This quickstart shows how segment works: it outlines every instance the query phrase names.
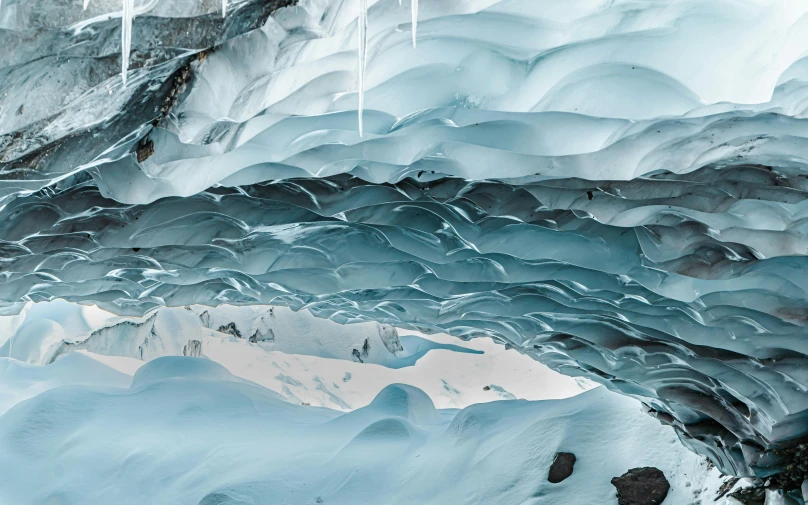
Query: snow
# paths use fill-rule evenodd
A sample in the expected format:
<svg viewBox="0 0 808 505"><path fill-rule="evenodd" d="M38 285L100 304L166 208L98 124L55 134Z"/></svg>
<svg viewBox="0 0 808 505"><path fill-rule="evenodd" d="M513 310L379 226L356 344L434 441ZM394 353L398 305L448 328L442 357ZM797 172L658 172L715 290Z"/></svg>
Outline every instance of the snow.
<svg viewBox="0 0 808 505"><path fill-rule="evenodd" d="M265 350L259 345L229 336L219 334L204 337L203 355L222 365L235 375L277 392L289 401L341 410L350 410L367 406L385 385L395 383L412 385L426 392L438 408L464 408L472 404L514 398L533 400L571 397L594 386L590 382L579 382L551 371L539 363L513 350L507 350L488 339L478 339L468 342L461 342L444 335L402 337L403 346L418 360L402 358L400 364L392 360L384 364L360 363L346 360ZM106 356L90 355L95 359L127 373L144 365L142 361L130 359L111 364Z"/></svg>
<svg viewBox="0 0 808 505"><path fill-rule="evenodd" d="M426 392L439 408L464 408L475 403L517 398L531 400L565 398L595 386L590 382L560 375L529 357L486 338L463 341L443 334L427 335L371 323L343 325L283 307L251 306L190 307L164 308L142 318L127 318L113 315L96 307L56 301L29 305L19 316L0 317L12 335L0 349L0 354L35 364L59 363L63 356L78 353L128 375L134 374L146 361L163 356L182 356L190 341L200 341L203 356L222 365L231 373L274 391L289 401L342 410L351 410L368 405L385 385L394 383L409 384ZM248 337L262 334L273 338L253 341ZM231 335L228 331L237 331L242 337Z"/></svg>
<svg viewBox="0 0 808 505"><path fill-rule="evenodd" d="M55 503L66 505L89 503L199 505L318 503L341 505L386 504L496 503L501 505L610 503L615 494L609 479L637 466L657 466L672 483L665 505L709 504L722 479L702 459L682 448L672 431L641 412L637 402L598 388L564 400L491 402L459 410L437 410L427 394L412 386L390 384L367 406L347 413L289 403L275 393L229 374L219 364L203 358L161 357L140 367L131 386L100 364L91 365L98 384L82 384L78 377L87 370L87 358L76 352L42 368L3 359L7 379L23 380L36 371L38 381L67 384L21 402L0 416L0 472L5 478L0 490L0 503ZM573 475L559 485L546 482L548 468L557 451L575 452L577 459Z"/></svg>

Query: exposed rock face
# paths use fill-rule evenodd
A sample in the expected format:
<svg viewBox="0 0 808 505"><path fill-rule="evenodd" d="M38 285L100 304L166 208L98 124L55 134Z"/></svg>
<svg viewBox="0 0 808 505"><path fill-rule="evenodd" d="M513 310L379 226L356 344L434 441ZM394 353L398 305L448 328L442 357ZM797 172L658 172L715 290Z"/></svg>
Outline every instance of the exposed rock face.
<svg viewBox="0 0 808 505"><path fill-rule="evenodd" d="M575 455L571 453L561 452L555 455L555 457L548 474L548 481L551 483L560 483L572 475L574 466L576 459Z"/></svg>
<svg viewBox="0 0 808 505"><path fill-rule="evenodd" d="M200 357L203 355L202 350L202 343L198 340L191 340L183 347L183 355L193 357Z"/></svg>
<svg viewBox="0 0 808 505"><path fill-rule="evenodd" d="M275 339L274 331L270 327L263 330L259 328L254 333L249 339L250 342L254 343L268 341L274 341Z"/></svg>
<svg viewBox="0 0 808 505"><path fill-rule="evenodd" d="M224 333L229 334L238 338L242 338L242 334L233 321L227 324L220 326L217 331Z"/></svg>
<svg viewBox="0 0 808 505"><path fill-rule="evenodd" d="M765 505L766 497L765 489L761 487L749 487L747 488L740 489L729 494L729 496L744 505Z"/></svg>
<svg viewBox="0 0 808 505"><path fill-rule="evenodd" d="M161 355L162 343L153 330L157 314L154 314L143 322L125 321L94 331L83 340L72 342L62 342L46 362L51 363L62 355L79 350L84 350L103 355L124 356L145 360Z"/></svg>
<svg viewBox="0 0 808 505"><path fill-rule="evenodd" d="M717 493L716 500L722 498L728 494L732 489L740 480L739 478L732 477L734 478L729 478L722 484Z"/></svg>
<svg viewBox="0 0 808 505"><path fill-rule="evenodd" d="M644 467L630 470L622 476L613 478L611 482L617 490L618 505L661 505L668 493L670 485L661 470L650 467Z"/></svg>

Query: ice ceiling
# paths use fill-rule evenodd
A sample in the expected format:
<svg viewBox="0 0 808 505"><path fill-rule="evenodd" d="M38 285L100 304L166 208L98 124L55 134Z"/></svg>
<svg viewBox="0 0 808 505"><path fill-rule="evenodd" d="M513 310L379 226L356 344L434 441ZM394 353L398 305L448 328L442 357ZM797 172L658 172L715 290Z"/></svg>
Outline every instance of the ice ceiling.
<svg viewBox="0 0 808 505"><path fill-rule="evenodd" d="M121 314L141 314L161 305L240 303L282 304L346 323L367 320L464 336L493 335L567 374L590 376L618 391L640 398L657 418L678 427L683 441L730 473L767 475L787 462L770 449L787 448L808 438L808 257L808 121L808 3L788 0L422 0L415 48L410 0L369 0L362 136L358 130L360 0L246 0L223 5L217 0L135 0L127 84L121 82L121 0L60 0L3 0L0 15L0 164L0 306L12 314L26 301L59 298L98 305Z"/></svg>

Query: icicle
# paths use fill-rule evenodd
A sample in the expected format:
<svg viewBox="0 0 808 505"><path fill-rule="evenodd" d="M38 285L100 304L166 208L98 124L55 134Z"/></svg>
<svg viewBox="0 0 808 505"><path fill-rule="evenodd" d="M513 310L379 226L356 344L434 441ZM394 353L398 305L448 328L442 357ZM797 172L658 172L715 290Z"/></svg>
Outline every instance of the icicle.
<svg viewBox="0 0 808 505"><path fill-rule="evenodd" d="M411 0L412 12L412 33L413 47L415 48L417 45L417 32L418 10L418 0Z"/></svg>
<svg viewBox="0 0 808 505"><path fill-rule="evenodd" d="M86 10L89 4L89 1L91 0L84 0L83 3L83 9Z"/></svg>
<svg viewBox="0 0 808 505"><path fill-rule="evenodd" d="M223 18L226 17L227 5L227 0L222 0L222 16Z"/></svg>
<svg viewBox="0 0 808 505"><path fill-rule="evenodd" d="M367 0L359 0L360 4L358 23L359 63L359 81L358 85L359 89L358 98L358 120L360 137L363 137L363 120L365 75L367 51L367 25L368 21L367 6Z"/></svg>
<svg viewBox="0 0 808 505"><path fill-rule="evenodd" d="M122 24L122 76L123 86L126 86L127 74L128 70L131 45L134 4L134 0L122 0L123 5Z"/></svg>

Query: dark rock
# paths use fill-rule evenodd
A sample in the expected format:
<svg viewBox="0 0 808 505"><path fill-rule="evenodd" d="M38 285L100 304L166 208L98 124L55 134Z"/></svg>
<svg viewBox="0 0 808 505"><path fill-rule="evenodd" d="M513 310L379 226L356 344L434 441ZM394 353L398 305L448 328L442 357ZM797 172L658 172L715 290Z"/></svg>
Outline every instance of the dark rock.
<svg viewBox="0 0 808 505"><path fill-rule="evenodd" d="M720 499L727 495L732 489L739 481L740 479L736 477L732 477L723 483L720 487L717 494L716 499Z"/></svg>
<svg viewBox="0 0 808 505"><path fill-rule="evenodd" d="M154 142L150 138L146 137L138 145L136 153L138 162L143 162L154 154Z"/></svg>
<svg viewBox="0 0 808 505"><path fill-rule="evenodd" d="M266 332L262 332L260 329L256 330L254 334L249 338L249 342L254 343L262 342L267 341L275 341L275 336L273 331L270 327Z"/></svg>
<svg viewBox="0 0 808 505"><path fill-rule="evenodd" d="M799 491L803 482L808 478L808 446L803 443L791 447L774 451L775 455L780 461L781 469L780 473L770 476L768 482L765 486L775 489L781 489L787 492L794 491Z"/></svg>
<svg viewBox="0 0 808 505"><path fill-rule="evenodd" d="M221 325L217 331L223 333L230 334L238 338L242 338L241 332L237 328L234 322L231 322L226 325Z"/></svg>
<svg viewBox="0 0 808 505"><path fill-rule="evenodd" d="M576 461L576 456L571 453L561 452L556 454L555 458L550 468L548 476L548 481L551 483L560 483L572 475L574 465Z"/></svg>
<svg viewBox="0 0 808 505"><path fill-rule="evenodd" d="M765 505L765 489L761 487L748 487L737 490L729 494L730 497L745 505Z"/></svg>
<svg viewBox="0 0 808 505"><path fill-rule="evenodd" d="M202 357L202 345L201 341L197 340L189 340L187 344L183 348L183 356Z"/></svg>
<svg viewBox="0 0 808 505"><path fill-rule="evenodd" d="M651 467L644 467L630 470L620 477L613 478L611 482L617 490L618 505L661 505L669 491L670 485L661 470Z"/></svg>

